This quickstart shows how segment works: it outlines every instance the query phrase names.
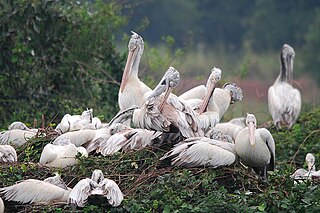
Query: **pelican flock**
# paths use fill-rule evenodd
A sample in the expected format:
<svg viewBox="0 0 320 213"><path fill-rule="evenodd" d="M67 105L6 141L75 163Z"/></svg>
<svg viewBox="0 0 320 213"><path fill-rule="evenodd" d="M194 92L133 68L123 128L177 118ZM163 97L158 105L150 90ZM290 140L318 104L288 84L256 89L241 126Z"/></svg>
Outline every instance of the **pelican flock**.
<svg viewBox="0 0 320 213"><path fill-rule="evenodd" d="M234 118L227 122L220 122L231 105L243 100L243 90L233 82L225 83L220 89L217 85L222 78L222 70L216 66L212 68L206 84L197 86L179 95L175 94L174 90L180 82L180 73L175 67L169 67L155 88L150 88L138 78L139 66L144 48L144 42L141 36L133 31L128 46L128 55L118 95L119 113L108 123L102 123L99 118L93 116L93 109L85 109L81 115L65 114L54 130L57 135L48 143L43 146L39 162L41 167L49 167L53 169L61 169L74 166L78 161L77 156L82 155L86 157L91 155L105 157L119 153L157 147L167 144L167 149L164 155L159 157L161 162L169 162L169 166L180 167L199 167L212 169L232 165L242 165L253 169L257 178L267 179L267 172L276 168L275 142L270 132L264 128L257 128L257 121L254 114L247 113L246 117ZM92 172L92 177L82 179L72 188L65 184L59 174L43 180L29 179L20 181L13 185L0 188L0 212L3 212L3 201L13 201L25 204L30 203L50 204L59 202L70 206L74 209L84 207L91 195L104 197L109 204L114 207L121 205L124 195L117 184L112 180L105 178L101 170L97 169ZM292 80L293 62L295 54L293 48L286 44L281 49L280 59L281 65L280 74L268 92L268 106L275 126L279 129L284 126L290 129L297 120L301 107L301 97L299 91L292 86ZM17 121L11 124L8 129L0 133L0 164L19 163L15 148L20 147L33 138L38 137L39 130L28 128L23 122ZM299 169L291 176L295 179L319 175L315 170L313 154L308 154L306 158L309 170Z"/></svg>

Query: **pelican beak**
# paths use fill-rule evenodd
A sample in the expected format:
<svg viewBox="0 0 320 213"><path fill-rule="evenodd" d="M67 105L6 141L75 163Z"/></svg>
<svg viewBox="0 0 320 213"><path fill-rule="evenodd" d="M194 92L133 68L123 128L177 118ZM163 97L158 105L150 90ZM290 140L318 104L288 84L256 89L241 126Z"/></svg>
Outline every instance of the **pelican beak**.
<svg viewBox="0 0 320 213"><path fill-rule="evenodd" d="M168 98L173 89L174 88L169 87L169 83L170 82L166 81L166 86L165 95L164 93L163 99L159 107L159 110L162 111L164 104Z"/></svg>
<svg viewBox="0 0 320 213"><path fill-rule="evenodd" d="M211 84L210 83L208 90L207 88L207 93L203 100L201 105L199 111L200 114L206 111L207 108L209 103L210 99L211 98L215 88L216 83L215 82Z"/></svg>
<svg viewBox="0 0 320 213"><path fill-rule="evenodd" d="M136 49L129 51L126 64L124 69L121 83L120 88L120 92L124 92L123 91L126 85L128 80L129 72L132 66L133 60L135 53L134 55Z"/></svg>
<svg viewBox="0 0 320 213"><path fill-rule="evenodd" d="M249 129L249 141L252 146L256 145L255 144L255 126L253 122L250 122L248 127Z"/></svg>

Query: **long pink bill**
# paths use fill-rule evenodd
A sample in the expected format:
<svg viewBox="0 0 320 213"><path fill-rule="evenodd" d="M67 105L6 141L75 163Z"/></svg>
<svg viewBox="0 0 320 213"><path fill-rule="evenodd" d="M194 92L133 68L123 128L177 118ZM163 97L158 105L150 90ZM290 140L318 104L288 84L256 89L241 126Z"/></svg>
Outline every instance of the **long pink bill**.
<svg viewBox="0 0 320 213"><path fill-rule="evenodd" d="M217 84L213 83L212 83L207 90L207 93L203 100L201 105L199 109L199 114L200 114L206 111L209 103L210 99L211 98L215 88L215 85Z"/></svg>
<svg viewBox="0 0 320 213"><path fill-rule="evenodd" d="M135 51L133 50L134 51L129 51L128 55L127 60L123 74L121 83L120 88L120 92L122 93L126 85L128 80L129 72L132 66L132 62L133 56Z"/></svg>
<svg viewBox="0 0 320 213"><path fill-rule="evenodd" d="M249 126L249 141L252 146L256 145L255 144L255 126L253 122L250 122L248 128Z"/></svg>

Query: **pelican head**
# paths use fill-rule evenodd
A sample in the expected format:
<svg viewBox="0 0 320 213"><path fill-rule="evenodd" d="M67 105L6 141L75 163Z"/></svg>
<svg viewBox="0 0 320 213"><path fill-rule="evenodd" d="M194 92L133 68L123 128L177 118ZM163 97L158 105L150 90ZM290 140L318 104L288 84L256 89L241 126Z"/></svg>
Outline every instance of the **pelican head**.
<svg viewBox="0 0 320 213"><path fill-rule="evenodd" d="M305 158L306 161L308 166L308 171L315 170L315 165L314 167L315 162L315 158L313 154L309 153L308 153Z"/></svg>
<svg viewBox="0 0 320 213"><path fill-rule="evenodd" d="M135 110L139 108L138 106L134 105L130 107L117 113L117 115L113 117L111 121L109 122L108 126L110 126L117 123L122 123L129 119L130 118L131 118Z"/></svg>
<svg viewBox="0 0 320 213"><path fill-rule="evenodd" d="M127 83L129 74L130 73L132 69L136 69L136 73L137 73L141 57L143 53L144 46L144 42L141 36L136 33L132 31L131 30L132 33L131 38L128 44L128 51L129 49L127 60L123 74L120 88L120 92L124 92L123 91Z"/></svg>
<svg viewBox="0 0 320 213"><path fill-rule="evenodd" d="M254 115L252 114L247 113L246 122L247 127L248 125L249 133L249 141L252 146L256 145L255 144L255 135L256 123L256 119Z"/></svg>
<svg viewBox="0 0 320 213"><path fill-rule="evenodd" d="M91 122L92 122L93 114L93 109L92 108L90 109L87 108L81 115L81 119L89 119L90 121Z"/></svg>
<svg viewBox="0 0 320 213"><path fill-rule="evenodd" d="M243 97L243 93L241 88L234 83L228 82L230 83L223 84L225 85L221 88L230 92L231 99L230 103L232 104L238 101L242 101Z"/></svg>
<svg viewBox="0 0 320 213"><path fill-rule="evenodd" d="M211 98L215 88L216 84L221 78L221 70L218 68L214 67L211 71L211 73L207 81L206 88L207 88L207 92L204 98L203 99L202 103L199 109L199 113L203 113L206 109L209 103L210 98Z"/></svg>
<svg viewBox="0 0 320 213"><path fill-rule="evenodd" d="M95 169L92 174L91 179L95 182L99 184L100 182L104 180L104 176L102 171L98 169Z"/></svg>
<svg viewBox="0 0 320 213"><path fill-rule="evenodd" d="M14 121L16 122L11 123L8 128L8 130L17 129L25 130L29 130L29 128L23 123L19 121Z"/></svg>
<svg viewBox="0 0 320 213"><path fill-rule="evenodd" d="M295 51L294 50L290 45L286 44L284 44L281 51L280 56L281 63L282 69L285 69L281 72L285 72L286 74L282 76L286 79L281 79L286 81L291 83L292 84L293 63L295 55Z"/></svg>

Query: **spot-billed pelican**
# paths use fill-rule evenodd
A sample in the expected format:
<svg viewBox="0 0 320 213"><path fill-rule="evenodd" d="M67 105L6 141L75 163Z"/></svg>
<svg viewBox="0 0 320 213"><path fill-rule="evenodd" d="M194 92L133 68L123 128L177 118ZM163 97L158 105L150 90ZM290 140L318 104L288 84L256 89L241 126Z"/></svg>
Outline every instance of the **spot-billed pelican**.
<svg viewBox="0 0 320 213"><path fill-rule="evenodd" d="M3 163L10 163L17 162L17 155L15 149L10 145L0 145L0 164Z"/></svg>
<svg viewBox="0 0 320 213"><path fill-rule="evenodd" d="M271 134L268 130L264 128L260 128L256 129L256 125L257 125L255 116L252 114L247 114L246 121L247 127L240 131L237 136L235 140L235 145L236 151L242 162L246 165L254 169L254 171L258 174L266 181L267 175L267 170L274 170L275 166L275 143L273 138Z"/></svg>
<svg viewBox="0 0 320 213"><path fill-rule="evenodd" d="M118 101L120 110L124 110L134 105L140 107L144 104L145 100L144 94L149 91L151 91L151 89L141 81L138 76L139 66L141 58L144 48L144 43L142 37L136 33L132 31L132 35L130 40L128 46L129 51L126 64L123 73L120 89L119 88Z"/></svg>
<svg viewBox="0 0 320 213"><path fill-rule="evenodd" d="M315 158L313 154L311 153L307 153L305 160L307 164L308 169L307 170L302 168L297 169L291 176L295 181L295 183L299 183L301 180L305 180L307 179L311 180L314 178L320 178L320 170L318 171L316 171L315 162Z"/></svg>
<svg viewBox="0 0 320 213"><path fill-rule="evenodd" d="M104 178L103 174L101 170L97 169L93 171L91 179L87 178L81 180L75 185L70 194L68 198L68 202L72 208L80 207L84 207L86 203L89 196L92 195L99 195L103 196L107 199L109 204L115 207L120 205L123 199L123 194L120 189L118 185L112 180Z"/></svg>
<svg viewBox="0 0 320 213"><path fill-rule="evenodd" d="M217 168L217 167L230 165L235 162L237 156L235 151L234 144L226 142L215 140L209 138L203 137L197 137L193 138L189 138L180 143L175 145L172 149L163 156L160 160L170 159L172 165L180 167L206 167Z"/></svg>
<svg viewBox="0 0 320 213"><path fill-rule="evenodd" d="M301 108L301 95L298 89L294 88L292 84L293 82L293 63L295 55L294 49L290 46L288 44L284 44L281 51L280 58L280 62L281 66L279 75L272 86L268 89L268 105L269 111L272 117L274 124L278 130L284 126L290 129L297 120L299 116Z"/></svg>
<svg viewBox="0 0 320 213"><path fill-rule="evenodd" d="M0 193L3 199L10 201L14 201L26 204L27 203L40 203L45 204L61 202L66 203L71 190L72 189L68 188L58 174L54 177L48 178L42 181L34 179L29 179L21 181L11 186L0 188Z"/></svg>
<svg viewBox="0 0 320 213"><path fill-rule="evenodd" d="M10 144L14 146L20 146L27 142L29 139L35 137L37 133L33 131L27 130L16 129L13 129L9 130L0 132L0 144Z"/></svg>
<svg viewBox="0 0 320 213"><path fill-rule="evenodd" d="M88 153L86 149L83 147L76 147L74 144L70 143L65 145L60 145L48 144L44 147L41 154L39 163L42 165L49 167L60 168L64 168L70 166L75 165L77 161L76 156L79 152L83 156L88 157Z"/></svg>
<svg viewBox="0 0 320 213"><path fill-rule="evenodd" d="M16 122L13 122L9 125L8 130L18 129L31 131L34 132L38 132L38 129L34 128L31 128L31 129L26 126L26 124L23 124L25 123L18 121L14 121Z"/></svg>

